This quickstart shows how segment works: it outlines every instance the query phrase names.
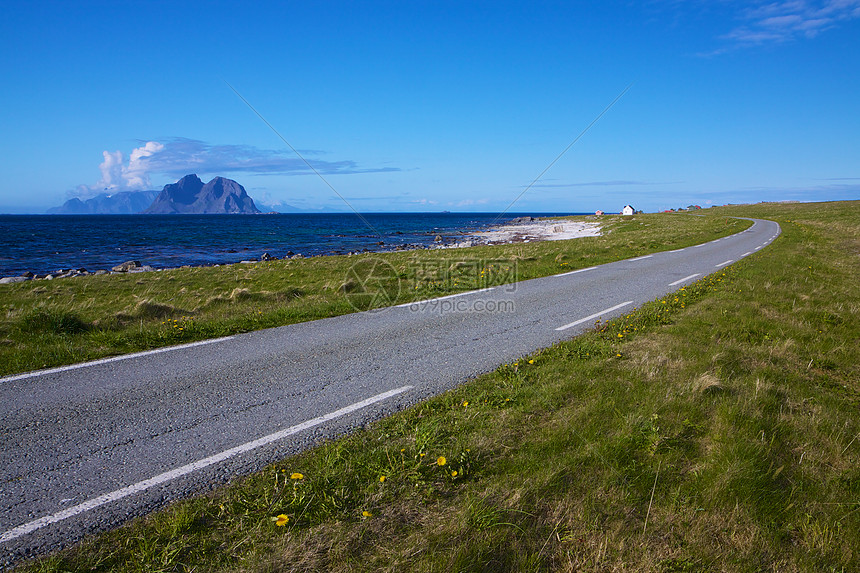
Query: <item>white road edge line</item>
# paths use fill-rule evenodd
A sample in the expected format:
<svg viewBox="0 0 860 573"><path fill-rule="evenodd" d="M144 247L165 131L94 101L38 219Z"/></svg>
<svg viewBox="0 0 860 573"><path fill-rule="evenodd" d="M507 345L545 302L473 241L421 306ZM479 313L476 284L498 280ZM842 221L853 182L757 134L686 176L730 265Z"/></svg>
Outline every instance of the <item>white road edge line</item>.
<svg viewBox="0 0 860 573"><path fill-rule="evenodd" d="M741 257L745 257L750 255L753 253L751 252L747 252L743 254L742 253Z"/></svg>
<svg viewBox="0 0 860 573"><path fill-rule="evenodd" d="M87 362L65 366L42 370L33 371L27 373L0 378L0 383L10 382L28 378L57 373L104 364L119 361L167 352L206 345L231 340L234 336L230 336L220 338L161 348L135 353L118 356Z"/></svg>
<svg viewBox="0 0 860 573"><path fill-rule="evenodd" d="M585 268L560 274L554 276L559 277L563 277L575 274L592 270L596 269L598 267L587 267L589 268Z"/></svg>
<svg viewBox="0 0 860 573"><path fill-rule="evenodd" d="M471 291L449 295L432 299L428 299L401 304L396 306L395 308L410 307L414 305L420 305L442 300L483 292L489 291L494 289L496 287L489 287L487 288Z"/></svg>
<svg viewBox="0 0 860 573"><path fill-rule="evenodd" d="M413 385L403 387L388 391L329 413L236 447L158 475L151 478L89 500L60 512L40 518L7 531L0 535L0 543L4 543L35 531L49 525L96 508L103 505L143 491L150 488L183 476L240 454L245 453L302 431L361 409L412 389Z"/></svg>
<svg viewBox="0 0 860 573"><path fill-rule="evenodd" d="M671 283L669 283L669 286L675 286L688 280L696 277L700 275L700 273L696 273Z"/></svg>
<svg viewBox="0 0 860 573"><path fill-rule="evenodd" d="M734 262L733 260L729 260L715 265L715 268L719 268L725 266Z"/></svg>
<svg viewBox="0 0 860 573"><path fill-rule="evenodd" d="M645 256L638 257L636 258L629 259L627 260L631 262L633 261L637 261L647 259L653 257L653 255L647 255Z"/></svg>
<svg viewBox="0 0 860 573"><path fill-rule="evenodd" d="M557 331L562 331L599 317L605 314L621 308L628 305L633 304L634 300L625 302L591 315L555 329Z"/></svg>
<svg viewBox="0 0 860 573"><path fill-rule="evenodd" d="M681 248L683 249L678 249L669 251L669 253L674 253L681 252L685 249Z"/></svg>

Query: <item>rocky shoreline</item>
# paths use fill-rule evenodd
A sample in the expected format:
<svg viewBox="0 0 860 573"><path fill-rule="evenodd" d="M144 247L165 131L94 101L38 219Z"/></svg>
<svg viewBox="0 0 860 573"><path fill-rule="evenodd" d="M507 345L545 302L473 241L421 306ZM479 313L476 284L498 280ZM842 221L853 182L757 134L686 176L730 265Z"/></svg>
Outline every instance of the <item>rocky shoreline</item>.
<svg viewBox="0 0 860 573"><path fill-rule="evenodd" d="M576 222L564 220L542 219L531 217L519 217L500 226L483 231L465 231L452 235L436 235L432 245L412 244L400 244L387 249L384 241L376 242L377 250L365 249L343 253L320 254L311 256L355 255L373 252L393 252L419 250L465 248L482 245L493 245L523 243L548 240L563 240L588 236L596 236L600 234L600 223ZM18 276L0 277L0 284L12 284L37 280L49 280L79 277L156 272L178 268L198 268L191 265L169 268L156 268L136 260L129 260L111 268L92 271L82 268L60 269L50 273L37 274L28 271ZM217 267L238 264L250 264L278 260L293 260L306 258L302 255L287 251L284 257L278 258L265 251L258 259L243 260L235 263L214 264L205 266Z"/></svg>

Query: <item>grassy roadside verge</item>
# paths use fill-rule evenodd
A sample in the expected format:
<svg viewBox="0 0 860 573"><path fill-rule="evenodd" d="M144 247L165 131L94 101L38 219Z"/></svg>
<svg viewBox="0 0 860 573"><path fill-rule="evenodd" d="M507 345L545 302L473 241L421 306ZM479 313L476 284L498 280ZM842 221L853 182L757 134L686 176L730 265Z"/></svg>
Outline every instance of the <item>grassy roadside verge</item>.
<svg viewBox="0 0 860 573"><path fill-rule="evenodd" d="M408 302L524 279L533 278L706 241L742 230L749 223L729 218L705 218L680 215L638 215L634 217L602 217L604 236L567 241L352 256L340 256L123 275L100 276L0 285L0 376L300 322L355 312L349 301L361 300L360 282L350 278L350 268L373 259L387 262L397 287L390 299L366 300L370 306Z"/></svg>
<svg viewBox="0 0 860 573"><path fill-rule="evenodd" d="M777 219L784 234L766 249L671 296L656 301L589 334L505 366L462 387L375 424L372 428L287 460L209 496L187 501L24 568L30 571L250 571L455 570L844 571L860 570L860 366L860 220L854 203L737 207L708 213Z"/></svg>

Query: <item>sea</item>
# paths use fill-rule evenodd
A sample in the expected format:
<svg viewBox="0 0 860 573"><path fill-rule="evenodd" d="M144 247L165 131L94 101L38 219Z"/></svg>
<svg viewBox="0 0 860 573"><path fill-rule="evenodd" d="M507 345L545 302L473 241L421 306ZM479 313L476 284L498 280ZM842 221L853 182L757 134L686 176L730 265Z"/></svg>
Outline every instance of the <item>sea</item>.
<svg viewBox="0 0 860 573"><path fill-rule="evenodd" d="M135 260L155 268L174 268L186 265L199 266L234 263L259 258L265 253L281 259L291 253L306 256L330 255L366 251L390 251L399 248L421 248L433 245L437 234L449 240L524 216L556 216L582 214L573 213L456 213L437 213L291 214L249 215L0 215L0 277L17 276L27 272L43 274L69 269L106 270L125 261Z"/></svg>

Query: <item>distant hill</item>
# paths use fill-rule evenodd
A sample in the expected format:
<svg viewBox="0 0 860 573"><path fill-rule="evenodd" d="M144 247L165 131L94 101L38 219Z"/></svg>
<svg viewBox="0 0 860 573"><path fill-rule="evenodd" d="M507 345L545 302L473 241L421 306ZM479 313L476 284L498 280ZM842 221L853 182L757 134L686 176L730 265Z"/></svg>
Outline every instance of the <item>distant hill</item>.
<svg viewBox="0 0 860 573"><path fill-rule="evenodd" d="M173 184L166 185L149 207L142 211L145 214L260 214L261 212L256 206L252 198L248 196L243 186L232 180L221 177L216 177L204 185L197 175L189 174Z"/></svg>
<svg viewBox="0 0 860 573"><path fill-rule="evenodd" d="M128 191L111 194L103 193L84 201L78 198L69 199L61 206L46 210L48 214L62 214L66 215L79 214L132 214L139 213L150 206L159 193L156 189L146 191Z"/></svg>
<svg viewBox="0 0 860 573"><path fill-rule="evenodd" d="M308 212L307 210L298 208L288 204L282 203L275 205L266 204L255 201L256 206L264 213L304 213Z"/></svg>

